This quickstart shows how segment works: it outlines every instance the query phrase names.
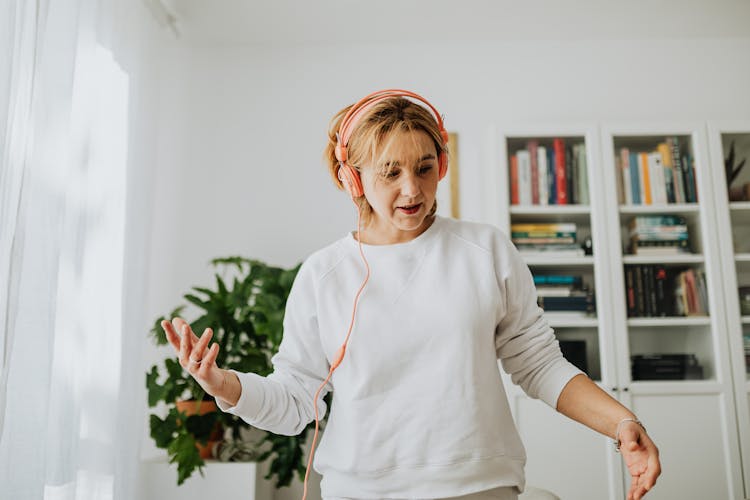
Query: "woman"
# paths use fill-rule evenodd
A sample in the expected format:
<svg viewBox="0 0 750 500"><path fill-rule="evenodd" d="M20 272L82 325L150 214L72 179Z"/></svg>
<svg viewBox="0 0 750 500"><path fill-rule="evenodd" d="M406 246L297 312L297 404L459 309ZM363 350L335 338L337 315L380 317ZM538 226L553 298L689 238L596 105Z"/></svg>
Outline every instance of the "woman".
<svg viewBox="0 0 750 500"><path fill-rule="evenodd" d="M219 369L215 362L219 346L208 347L212 333L209 328L199 339L180 318L162 324L183 365L224 410L238 415L254 426L281 434L296 434L327 411L321 396L334 389L329 419L315 462L324 498L481 498L515 499L524 486L525 453L511 415L497 360L523 390L564 414L617 441L633 479L627 499L640 499L654 484L660 472L658 451L637 418L565 359L537 301L531 273L506 235L495 227L435 216L437 184L447 171L447 136L437 109L421 97L408 91L389 90L373 93L333 116L325 158L336 185L349 193L359 212L358 229L305 259L287 301L283 341L273 361L275 372L267 377Z"/></svg>

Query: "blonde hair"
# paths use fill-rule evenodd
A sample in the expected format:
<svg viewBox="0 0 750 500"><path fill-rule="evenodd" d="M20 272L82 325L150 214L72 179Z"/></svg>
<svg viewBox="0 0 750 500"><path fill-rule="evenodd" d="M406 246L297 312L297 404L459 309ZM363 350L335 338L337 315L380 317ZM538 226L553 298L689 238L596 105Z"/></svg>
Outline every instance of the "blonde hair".
<svg viewBox="0 0 750 500"><path fill-rule="evenodd" d="M403 97L392 97L377 103L359 118L351 134L347 147L347 164L361 174L362 165L376 161L385 150L396 132L424 131L434 142L438 156L442 152L447 155L447 145L443 144L439 126L431 111ZM340 165L335 155L337 140L336 135L343 119L352 106L348 106L336 114L330 121L328 133L328 143L324 152L324 161L336 186L343 191L344 187L338 177ZM368 222L373 209L363 195L354 199L362 210L363 221ZM438 207L436 200L428 215L433 215Z"/></svg>

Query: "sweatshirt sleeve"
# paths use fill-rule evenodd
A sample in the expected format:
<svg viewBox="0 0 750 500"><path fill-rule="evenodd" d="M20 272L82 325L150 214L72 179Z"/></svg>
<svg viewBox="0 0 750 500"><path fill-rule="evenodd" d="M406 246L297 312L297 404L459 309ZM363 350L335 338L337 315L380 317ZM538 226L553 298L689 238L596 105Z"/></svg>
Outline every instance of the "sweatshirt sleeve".
<svg viewBox="0 0 750 500"><path fill-rule="evenodd" d="M583 372L566 360L561 353L558 342L541 309L538 305L536 290L530 270L515 247L505 234L501 234L499 248L496 257L496 270L504 302L500 308L499 320L495 336L496 351L504 370L511 376L511 380L522 388L530 397L540 399L553 408L556 408L559 395L571 378Z"/></svg>
<svg viewBox="0 0 750 500"><path fill-rule="evenodd" d="M240 381L242 390L239 400L235 406L230 406L225 402L217 399L217 404L221 410L239 416L252 426L281 435L297 435L315 418L313 397L327 376L330 366L321 345L316 310L316 291L314 275L306 261L301 267L290 292L285 310L283 338L278 353L271 359L275 371L266 377L251 373L236 373ZM321 420L325 414L326 406L322 399L332 389L329 381L319 395L318 412Z"/></svg>

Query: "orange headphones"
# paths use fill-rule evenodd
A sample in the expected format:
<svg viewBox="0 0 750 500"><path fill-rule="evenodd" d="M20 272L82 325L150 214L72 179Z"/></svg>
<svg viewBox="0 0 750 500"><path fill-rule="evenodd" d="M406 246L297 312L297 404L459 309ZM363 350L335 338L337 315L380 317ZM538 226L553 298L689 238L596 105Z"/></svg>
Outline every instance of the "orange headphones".
<svg viewBox="0 0 750 500"><path fill-rule="evenodd" d="M356 169L347 164L347 146L353 129L361 116L369 109L380 101L393 97L408 97L422 102L432 111L437 122L442 140L441 150L438 157L439 179L443 178L447 172L448 160L446 153L448 138L441 115L426 99L410 91L395 89L389 89L375 92L363 98L352 106L342 120L339 130L336 135L337 139L335 150L335 155L339 163L338 177L354 203L358 210L358 227L357 238L360 255L366 268L366 275L355 296L349 326L343 343L336 353L331 365L327 376L313 396L313 403L315 414L315 430L308 459L303 485L303 500L307 498L309 474L319 433L319 418L317 401L321 392L343 360L354 323L357 306L360 296L370 278L370 268L364 253L360 236L362 232L362 208L354 199L363 195L363 190L359 174Z"/></svg>
<svg viewBox="0 0 750 500"><path fill-rule="evenodd" d="M431 103L421 96L409 91L398 89L388 89L371 93L360 100L352 106L342 120L339 130L336 135L337 139L335 150L335 155L339 163L338 177L346 190L353 198L363 196L363 190L359 173L347 163L348 155L347 148L351 134L360 117L375 105L383 100L394 97L409 97L426 105L433 113L439 128L442 144L438 159L439 173L439 180L446 175L448 164L448 159L445 152L448 142L448 134L445 129L441 115Z"/></svg>

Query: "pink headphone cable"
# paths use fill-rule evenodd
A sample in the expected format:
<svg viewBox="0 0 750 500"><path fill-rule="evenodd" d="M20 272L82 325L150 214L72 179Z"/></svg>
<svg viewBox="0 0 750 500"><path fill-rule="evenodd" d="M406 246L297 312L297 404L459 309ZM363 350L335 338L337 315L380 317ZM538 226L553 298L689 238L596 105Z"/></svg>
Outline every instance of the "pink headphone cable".
<svg viewBox="0 0 750 500"><path fill-rule="evenodd" d="M352 332L359 298L370 277L370 269L369 264L364 254L361 240L362 224L362 210L361 205L358 205L353 196L352 200L358 210L357 228L358 226L357 238L360 255L364 263L366 270L366 275L355 296L353 306L349 327L344 341L337 353L326 378L317 390L314 396L313 400L315 415L315 430L307 465L304 481L302 500L306 500L307 495L307 491L308 478L314 454L319 431L319 417L317 401L321 391L329 381L333 373L343 360L348 342Z"/></svg>

